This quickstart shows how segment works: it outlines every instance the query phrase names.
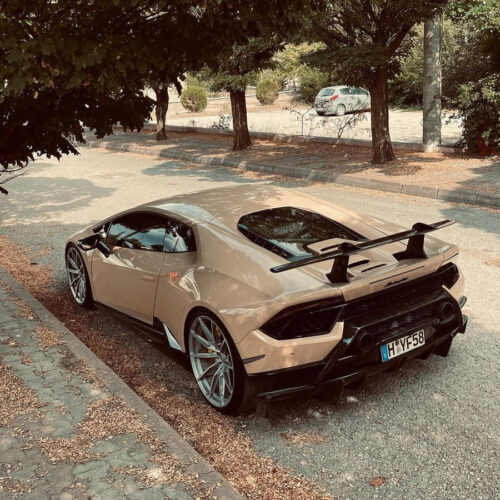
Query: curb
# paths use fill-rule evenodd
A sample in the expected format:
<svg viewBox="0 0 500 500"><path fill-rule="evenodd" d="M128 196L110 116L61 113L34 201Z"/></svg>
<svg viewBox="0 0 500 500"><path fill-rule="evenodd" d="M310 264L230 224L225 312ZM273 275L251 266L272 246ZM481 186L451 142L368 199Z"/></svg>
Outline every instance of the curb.
<svg viewBox="0 0 500 500"><path fill-rule="evenodd" d="M250 131L250 136L256 138L271 140L277 142L300 143L311 143L342 144L363 146L367 146L371 147L373 141L366 139L359 139L337 138L322 136L305 136L267 132ZM207 127L198 127L175 125L166 125L166 130L174 132L186 132L207 134L232 135L232 130L224 130ZM392 141L393 148L398 149L404 149L417 152L424 152L424 145L421 143ZM453 153L462 152L462 148L457 148L451 146L434 146L433 152ZM144 125L143 130L156 131L156 124L149 123ZM114 126L113 128L117 130L122 130L122 127Z"/></svg>
<svg viewBox="0 0 500 500"><path fill-rule="evenodd" d="M199 474L206 483L218 484L214 490L214 494L218 500L243 500L242 496L195 450L109 367L105 364L89 349L13 277L0 265L0 279L12 289L19 299L28 305L44 323L61 336L69 350L79 359L83 360L90 368L96 372L100 380L110 392L120 397L131 407L135 409L145 416L145 420L159 438L168 443L169 451L183 462L189 464L186 469L187 473Z"/></svg>
<svg viewBox="0 0 500 500"><path fill-rule="evenodd" d="M193 163L212 166L220 166L249 171L254 171L303 179L310 181L321 181L376 190L393 192L460 203L473 204L493 208L500 208L500 194L494 193L483 193L464 190L452 190L438 187L398 182L368 177L362 177L350 174L342 174L325 170L302 167L271 165L208 156L182 152L172 151L168 149L159 150L155 148L150 148L131 143L116 143L97 140L89 140L82 146L125 152L168 158L186 161Z"/></svg>

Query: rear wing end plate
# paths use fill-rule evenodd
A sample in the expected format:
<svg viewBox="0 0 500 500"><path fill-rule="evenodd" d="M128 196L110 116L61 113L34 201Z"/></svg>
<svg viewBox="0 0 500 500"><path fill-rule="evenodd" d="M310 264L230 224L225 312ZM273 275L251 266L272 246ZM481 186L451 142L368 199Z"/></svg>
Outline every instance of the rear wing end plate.
<svg viewBox="0 0 500 500"><path fill-rule="evenodd" d="M347 273L350 256L358 253L362 251L367 250L408 239L407 249L398 254L398 260L413 259L423 259L427 258L424 248L424 238L426 234L454 224L454 221L448 220L441 221L429 224L418 222L413 225L412 229L375 239L355 243L345 242L337 246L335 250L277 266L270 269L272 273L278 273L305 266L333 259L334 260L331 271L326 275L331 283L348 283L350 280Z"/></svg>

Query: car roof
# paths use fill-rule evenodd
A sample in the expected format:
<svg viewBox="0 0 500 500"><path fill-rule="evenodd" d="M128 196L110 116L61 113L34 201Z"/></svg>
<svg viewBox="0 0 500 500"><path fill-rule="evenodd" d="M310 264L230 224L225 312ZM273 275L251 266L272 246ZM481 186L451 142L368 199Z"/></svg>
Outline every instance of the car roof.
<svg viewBox="0 0 500 500"><path fill-rule="evenodd" d="M345 210L322 200L293 190L273 186L266 184L258 184L250 183L203 190L153 201L137 208L147 208L173 216L177 217L185 222L194 223L207 223L215 219L234 230L238 221L243 215L267 209L287 206L291 206L325 213L342 212L346 215Z"/></svg>

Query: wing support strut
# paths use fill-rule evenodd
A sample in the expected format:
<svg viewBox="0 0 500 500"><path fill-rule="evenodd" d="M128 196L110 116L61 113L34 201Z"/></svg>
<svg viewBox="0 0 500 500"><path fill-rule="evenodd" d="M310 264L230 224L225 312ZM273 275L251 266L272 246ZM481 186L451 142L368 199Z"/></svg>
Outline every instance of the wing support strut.
<svg viewBox="0 0 500 500"><path fill-rule="evenodd" d="M349 257L363 251L408 239L407 249L395 255L399 260L414 259L423 259L427 258L424 248L424 239L426 234L448 226L455 223L454 221L446 220L429 224L418 222L413 225L412 229L375 239L361 242L355 244L348 242L340 244L335 250L277 266L270 269L272 273L278 273L305 266L333 259L334 260L331 271L326 275L331 283L348 283L350 280L348 274Z"/></svg>

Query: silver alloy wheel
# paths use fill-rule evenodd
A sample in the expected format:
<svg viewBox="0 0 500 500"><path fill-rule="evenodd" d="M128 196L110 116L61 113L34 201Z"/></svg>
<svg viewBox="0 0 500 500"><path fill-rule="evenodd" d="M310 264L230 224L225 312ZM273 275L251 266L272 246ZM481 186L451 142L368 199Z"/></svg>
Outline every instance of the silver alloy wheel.
<svg viewBox="0 0 500 500"><path fill-rule="evenodd" d="M344 105L343 104L339 104L337 107L336 111L336 115L338 116L342 116L345 115L346 109Z"/></svg>
<svg viewBox="0 0 500 500"><path fill-rule="evenodd" d="M208 316L200 315L193 321L189 334L189 351L191 364L195 378L203 395L215 407L222 408L228 405L231 401L234 389L234 365L228 341L216 322Z"/></svg>
<svg viewBox="0 0 500 500"><path fill-rule="evenodd" d="M86 275L83 261L78 251L74 247L70 247L66 255L66 267L68 280L71 291L74 298L79 305L81 305L85 302L87 289Z"/></svg>

